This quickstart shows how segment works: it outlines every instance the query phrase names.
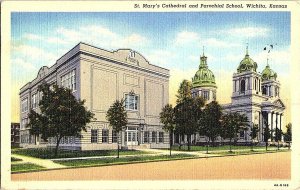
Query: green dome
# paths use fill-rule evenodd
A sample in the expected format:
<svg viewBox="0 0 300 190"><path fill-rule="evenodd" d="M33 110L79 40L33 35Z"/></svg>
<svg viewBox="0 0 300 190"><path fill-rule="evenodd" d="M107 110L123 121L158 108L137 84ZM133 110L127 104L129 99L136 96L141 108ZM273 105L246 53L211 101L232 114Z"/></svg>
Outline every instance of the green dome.
<svg viewBox="0 0 300 190"><path fill-rule="evenodd" d="M201 60L200 65L198 70L195 75L192 79L192 88L201 87L216 87L215 78L215 77L212 71L208 69L207 62L207 57L205 57L204 55L200 58Z"/></svg>
<svg viewBox="0 0 300 190"><path fill-rule="evenodd" d="M244 58L240 63L237 69L237 72L240 73L248 71L252 71L256 72L257 67L257 63L255 62L249 57L248 51L248 49Z"/></svg>
<svg viewBox="0 0 300 190"><path fill-rule="evenodd" d="M262 81L267 80L276 80L277 76L277 73L272 70L268 64L267 65L263 71L262 72Z"/></svg>

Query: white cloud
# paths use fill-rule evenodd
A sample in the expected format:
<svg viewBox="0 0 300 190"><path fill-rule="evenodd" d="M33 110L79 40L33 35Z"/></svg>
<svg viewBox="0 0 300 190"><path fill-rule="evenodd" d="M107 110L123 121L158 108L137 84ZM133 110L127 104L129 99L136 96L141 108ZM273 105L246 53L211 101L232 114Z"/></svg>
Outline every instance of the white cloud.
<svg viewBox="0 0 300 190"><path fill-rule="evenodd" d="M132 45L147 44L148 42L147 38L139 34L134 33L132 34L127 37L126 37L123 39L121 44L123 44L123 47L130 47Z"/></svg>
<svg viewBox="0 0 300 190"><path fill-rule="evenodd" d="M57 37L50 37L44 40L47 41L45 42L52 44L67 44L67 42L62 39L61 39Z"/></svg>
<svg viewBox="0 0 300 190"><path fill-rule="evenodd" d="M199 41L200 37L198 33L195 32L183 31L179 33L178 33L175 39L175 43L176 45L180 45L192 42Z"/></svg>
<svg viewBox="0 0 300 190"><path fill-rule="evenodd" d="M263 51L256 55L254 55L256 63L263 63L263 65L265 65L267 61L267 58L269 58L269 62L271 65L284 66L286 65L287 67L291 62L290 63L291 57L291 55L290 48L283 50L275 50L268 53L265 51Z"/></svg>
<svg viewBox="0 0 300 190"><path fill-rule="evenodd" d="M89 26L85 26L78 29L79 30L64 28L60 28L56 30L58 36L62 36L63 41L67 42L70 44L75 44L79 42L85 42L96 46L103 47L107 49L113 49L122 47L123 48L130 48L144 46L148 44L149 40L144 36L140 34L134 33L133 33L126 35L121 35L117 33L111 31L110 29L100 25L91 25Z"/></svg>
<svg viewBox="0 0 300 190"><path fill-rule="evenodd" d="M234 43L230 43L216 38L209 38L204 40L204 44L205 44L209 47L221 47L219 48L228 47L226 48L231 47L238 47L239 45Z"/></svg>
<svg viewBox="0 0 300 190"><path fill-rule="evenodd" d="M116 38L117 36L118 35L107 28L104 27L99 25L91 25L89 26L88 26L80 28L81 33L83 33L91 35L95 35L99 37L100 36L107 36L105 37L109 36L111 38Z"/></svg>
<svg viewBox="0 0 300 190"><path fill-rule="evenodd" d="M16 55L15 58L21 58L32 61L40 61L47 64L54 64L56 60L58 57L54 55L55 54L46 51L46 50L36 47L28 45L20 45L18 46L13 46L12 50L14 55Z"/></svg>
<svg viewBox="0 0 300 190"><path fill-rule="evenodd" d="M227 33L225 34L233 36L238 37L266 37L269 31L269 29L264 27L241 27L239 28L234 28L226 30L223 30L223 33Z"/></svg>
<svg viewBox="0 0 300 190"><path fill-rule="evenodd" d="M172 57L175 55L171 52L166 50L153 50L146 55L146 59L151 63L157 65L164 66L173 63L172 61Z"/></svg>
<svg viewBox="0 0 300 190"><path fill-rule="evenodd" d="M25 39L34 40L40 40L43 38L41 36L34 34L29 33L29 35L27 32L25 35L24 33L24 37Z"/></svg>
<svg viewBox="0 0 300 190"><path fill-rule="evenodd" d="M32 63L25 61L24 60L20 58L15 58L17 59L13 59L12 58L11 63L17 67L21 67L23 69L32 71L36 69L36 68Z"/></svg>
<svg viewBox="0 0 300 190"><path fill-rule="evenodd" d="M223 61L231 63L237 63L237 64L244 58L241 56L237 56L237 54L227 53L229 54L226 54L223 58L222 56Z"/></svg>

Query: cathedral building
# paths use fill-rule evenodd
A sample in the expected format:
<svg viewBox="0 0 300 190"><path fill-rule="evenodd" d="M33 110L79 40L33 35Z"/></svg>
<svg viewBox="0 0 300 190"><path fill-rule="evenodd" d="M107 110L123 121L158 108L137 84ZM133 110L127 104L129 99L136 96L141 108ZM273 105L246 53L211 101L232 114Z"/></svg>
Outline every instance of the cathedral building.
<svg viewBox="0 0 300 190"><path fill-rule="evenodd" d="M285 107L285 106L280 98L280 83L277 79L277 73L273 71L268 62L262 73L257 71L257 64L249 55L247 47L245 56L238 65L237 72L232 75L232 80L233 89L231 99L231 103L222 105L223 111L224 113L233 112L238 112L247 116L251 127L256 123L259 127L258 141L263 143L263 133L264 129L267 125L271 131L271 142L275 133L275 128L282 129L282 123ZM204 54L200 58L200 65L198 70L192 80L192 88L191 92L193 97L197 96L201 96L209 103L216 100L216 94L217 86L215 81L215 77L212 71L208 69L207 58ZM250 134L250 130L246 131L243 131L238 134L239 139L238 142L247 142L251 140ZM204 141L203 137L197 135L196 143Z"/></svg>
<svg viewBox="0 0 300 190"><path fill-rule="evenodd" d="M230 104L223 105L224 112L238 112L246 115L248 118L250 126L258 124L259 128L258 141L261 142L263 141L263 133L264 129L267 125L271 131L272 135L270 140L273 140L274 133L276 128L282 129L282 123L285 106L280 98L280 83L277 79L277 75L270 67L268 63L262 73L257 72L257 63L249 57L248 48L245 56L238 66L236 74L235 72L232 78L233 90ZM246 141L251 140L250 131L241 132L239 136L241 141Z"/></svg>

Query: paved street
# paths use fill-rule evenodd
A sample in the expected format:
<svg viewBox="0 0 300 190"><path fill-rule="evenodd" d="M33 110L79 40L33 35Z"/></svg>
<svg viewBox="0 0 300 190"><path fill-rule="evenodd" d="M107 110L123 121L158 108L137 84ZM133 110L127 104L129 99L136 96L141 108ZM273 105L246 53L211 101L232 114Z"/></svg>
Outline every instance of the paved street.
<svg viewBox="0 0 300 190"><path fill-rule="evenodd" d="M185 160L160 162L133 164L111 166L68 169L45 171L28 173L12 174L12 180L175 180L218 179L290 179L291 175L291 171L290 167L291 163L291 152L280 152L278 153L258 154L254 155L232 156L223 157L205 158Z"/></svg>

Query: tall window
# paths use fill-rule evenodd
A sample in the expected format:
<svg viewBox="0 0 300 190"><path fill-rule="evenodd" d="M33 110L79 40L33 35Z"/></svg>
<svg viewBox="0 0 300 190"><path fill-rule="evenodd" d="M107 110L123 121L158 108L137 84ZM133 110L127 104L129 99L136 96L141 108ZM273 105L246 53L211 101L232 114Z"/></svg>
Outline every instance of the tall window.
<svg viewBox="0 0 300 190"><path fill-rule="evenodd" d="M144 131L144 143L149 143L149 131Z"/></svg>
<svg viewBox="0 0 300 190"><path fill-rule="evenodd" d="M21 104L21 108L22 112L24 112L28 111L28 98L26 98L22 100Z"/></svg>
<svg viewBox="0 0 300 190"><path fill-rule="evenodd" d="M205 100L209 100L210 96L209 98L209 91L204 91L202 92L202 96Z"/></svg>
<svg viewBox="0 0 300 190"><path fill-rule="evenodd" d="M112 133L112 143L117 143L118 135L117 131L113 130Z"/></svg>
<svg viewBox="0 0 300 190"><path fill-rule="evenodd" d="M102 129L102 143L108 143L109 134L109 130L107 129Z"/></svg>
<svg viewBox="0 0 300 190"><path fill-rule="evenodd" d="M156 141L156 131L153 131L152 134L152 142L155 143Z"/></svg>
<svg viewBox="0 0 300 190"><path fill-rule="evenodd" d="M245 91L245 80L241 80L241 92L244 93Z"/></svg>
<svg viewBox="0 0 300 190"><path fill-rule="evenodd" d="M133 94L125 94L125 106L126 110L138 110L138 96Z"/></svg>
<svg viewBox="0 0 300 190"><path fill-rule="evenodd" d="M61 77L61 86L63 86L63 87L71 89L73 91L77 90L76 89L76 71L75 69L70 72Z"/></svg>
<svg viewBox="0 0 300 190"><path fill-rule="evenodd" d="M162 143L163 143L164 139L164 132L159 132L159 142Z"/></svg>
<svg viewBox="0 0 300 190"><path fill-rule="evenodd" d="M98 141L98 130L94 129L91 129L91 143L97 143Z"/></svg>
<svg viewBox="0 0 300 190"><path fill-rule="evenodd" d="M38 93L36 93L32 95L31 107L34 108L36 108L38 105L38 95L37 97Z"/></svg>
<svg viewBox="0 0 300 190"><path fill-rule="evenodd" d="M265 87L263 87L262 92L263 95L266 95L267 93L267 88Z"/></svg>
<svg viewBox="0 0 300 190"><path fill-rule="evenodd" d="M277 87L275 87L275 95L276 97L279 96L279 88Z"/></svg>

